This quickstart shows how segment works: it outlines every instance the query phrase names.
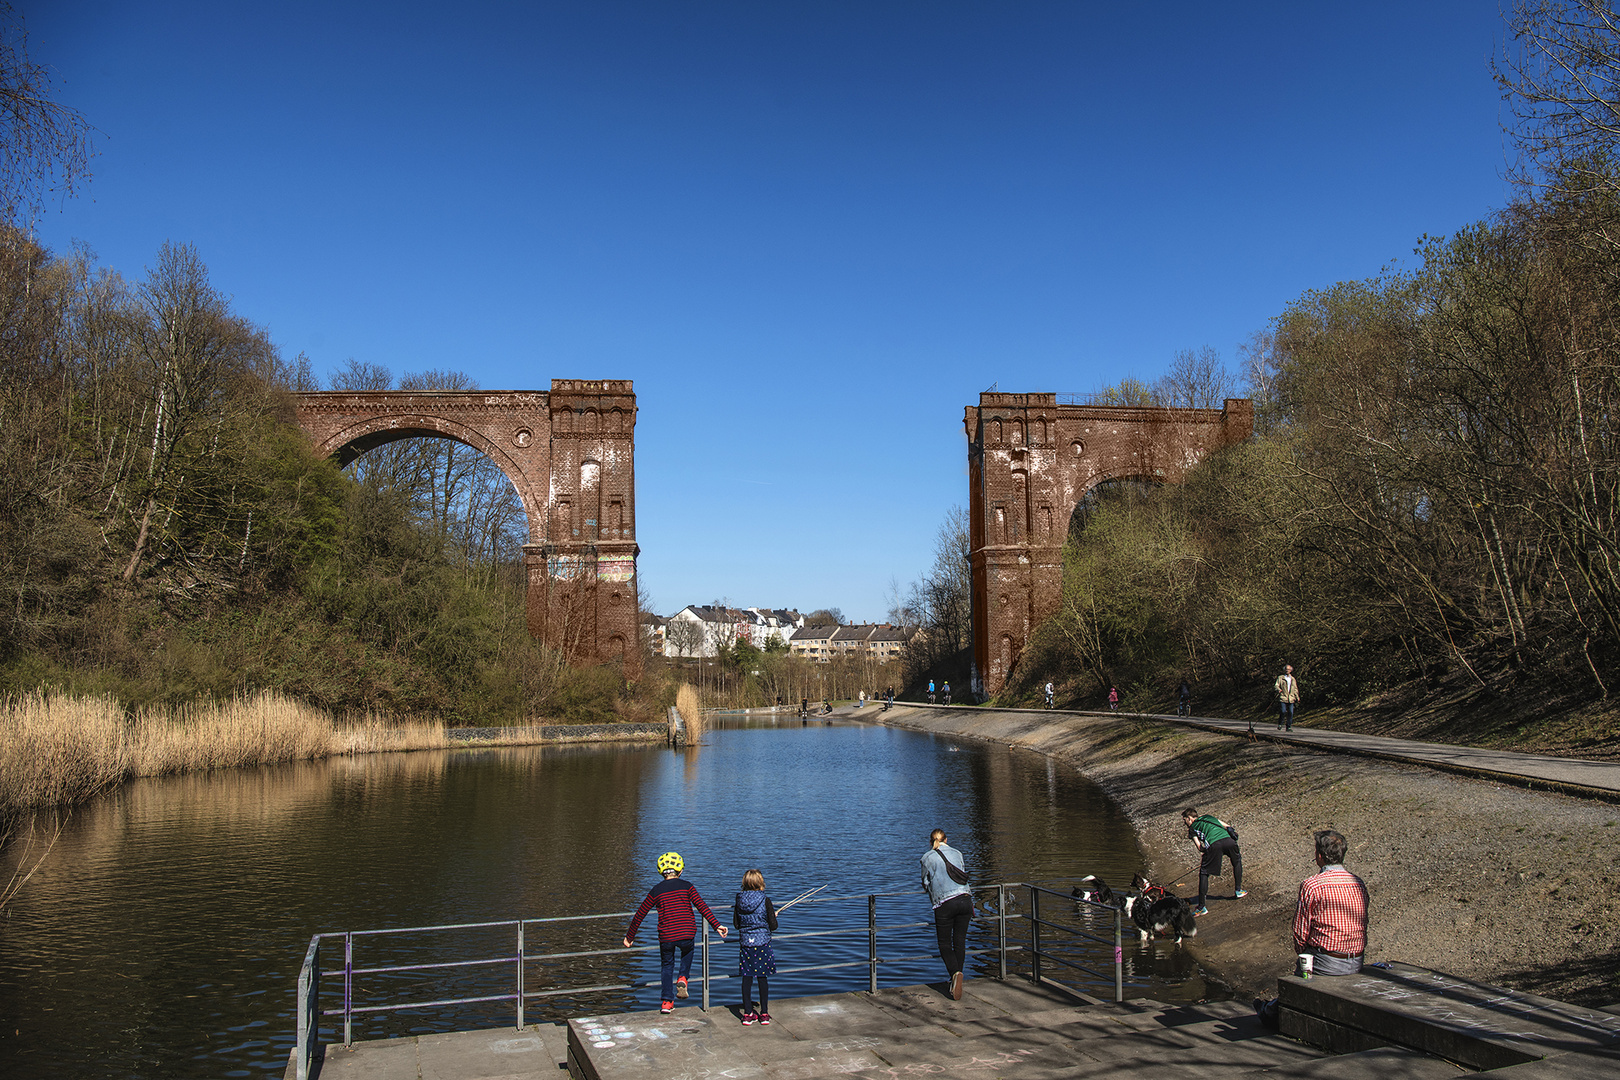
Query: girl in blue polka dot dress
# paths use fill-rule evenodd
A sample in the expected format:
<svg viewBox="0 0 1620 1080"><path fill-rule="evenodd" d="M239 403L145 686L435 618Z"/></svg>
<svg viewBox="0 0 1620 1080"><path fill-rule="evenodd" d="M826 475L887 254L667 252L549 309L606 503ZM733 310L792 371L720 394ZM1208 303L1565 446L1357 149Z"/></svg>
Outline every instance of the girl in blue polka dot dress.
<svg viewBox="0 0 1620 1080"><path fill-rule="evenodd" d="M768 1010L768 976L776 972L771 934L778 926L774 905L764 892L765 884L762 873L757 869L748 869L734 903L734 925L739 930L740 956L738 973L742 980L742 1023L746 1026L755 1024L770 1025L771 1019ZM752 1000L751 985L754 977L759 981L759 1004L757 1012Z"/></svg>

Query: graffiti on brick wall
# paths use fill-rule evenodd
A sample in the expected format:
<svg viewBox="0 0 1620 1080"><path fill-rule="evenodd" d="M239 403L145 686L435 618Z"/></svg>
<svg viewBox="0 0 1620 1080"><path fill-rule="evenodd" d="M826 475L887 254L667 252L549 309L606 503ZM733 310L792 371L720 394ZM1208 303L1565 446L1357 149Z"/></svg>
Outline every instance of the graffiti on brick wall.
<svg viewBox="0 0 1620 1080"><path fill-rule="evenodd" d="M599 580L609 582L628 582L633 579L635 571L635 556L626 554L600 556L597 563Z"/></svg>
<svg viewBox="0 0 1620 1080"><path fill-rule="evenodd" d="M549 556L547 560L547 570L550 577L557 580L577 580L585 574L586 564L584 556L576 555L561 554Z"/></svg>

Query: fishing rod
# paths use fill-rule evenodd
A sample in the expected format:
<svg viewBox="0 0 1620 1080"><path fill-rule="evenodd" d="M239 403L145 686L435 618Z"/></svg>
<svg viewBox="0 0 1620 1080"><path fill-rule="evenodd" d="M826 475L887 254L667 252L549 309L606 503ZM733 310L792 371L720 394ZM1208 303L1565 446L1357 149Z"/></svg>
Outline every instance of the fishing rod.
<svg viewBox="0 0 1620 1080"><path fill-rule="evenodd" d="M778 914L786 909L811 897L829 886L830 883L807 891L775 909Z"/></svg>

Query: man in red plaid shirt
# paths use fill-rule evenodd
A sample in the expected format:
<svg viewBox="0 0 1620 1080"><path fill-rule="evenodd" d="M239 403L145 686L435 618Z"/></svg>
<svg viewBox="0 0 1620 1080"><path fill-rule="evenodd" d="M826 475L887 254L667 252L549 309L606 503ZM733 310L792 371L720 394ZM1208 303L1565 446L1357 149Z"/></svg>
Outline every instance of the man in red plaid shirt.
<svg viewBox="0 0 1620 1080"><path fill-rule="evenodd" d="M1367 938L1368 893L1362 880L1342 866L1346 848L1345 838L1333 829L1315 832L1316 861L1321 870L1301 883L1293 932L1296 953L1313 955L1312 973L1320 975L1354 974L1360 971Z"/></svg>
<svg viewBox="0 0 1620 1080"><path fill-rule="evenodd" d="M1367 937L1368 895L1364 882L1342 865L1347 845L1343 836L1333 829L1315 832L1315 857L1320 871L1301 883L1293 931L1295 952L1312 956L1312 975L1348 975L1361 971ZM1277 999L1255 999L1254 1008L1264 1024L1275 1031L1277 1024ZM1295 975L1302 974L1297 965Z"/></svg>

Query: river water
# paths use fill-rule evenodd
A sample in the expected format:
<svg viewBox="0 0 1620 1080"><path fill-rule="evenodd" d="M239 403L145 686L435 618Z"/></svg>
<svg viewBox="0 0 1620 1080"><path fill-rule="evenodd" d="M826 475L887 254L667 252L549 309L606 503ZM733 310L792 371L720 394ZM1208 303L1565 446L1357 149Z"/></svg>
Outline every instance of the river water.
<svg viewBox="0 0 1620 1080"><path fill-rule="evenodd" d="M851 900L799 905L782 916L778 968L865 958L866 936L790 940L788 933L866 924L866 893L902 893L880 899L880 924L926 921L931 914L916 881L930 828L945 828L980 882L1050 881L1063 889L1088 872L1122 884L1142 863L1128 820L1093 784L1041 755L863 724L749 718L720 721L699 747L532 747L377 755L135 782L71 814L52 853L0 920L0 1075L22 1077L223 1077L281 1075L292 1043L294 985L312 933L631 911L657 878L653 860L671 848L724 924L744 870L757 866L778 903L816 885ZM530 1019L657 1006L656 951L529 966L529 990L653 980L653 988L548 998L530 1004ZM1174 944L1126 945L1128 995L1185 1001L1221 993ZM511 964L446 974L370 977L355 993L359 1004L510 992ZM511 955L511 930L363 941L356 965ZM510 1003L371 1015L356 1021L355 1039L510 1023ZM929 928L885 933L879 954L919 959L883 965L883 986L943 979ZM627 919L528 928L527 954L616 948ZM865 967L776 975L770 988L776 998L865 988ZM733 1004L736 948L717 944L712 953L715 1004ZM1105 932L1106 925L1063 904L1041 915ZM1075 957L1103 971L1113 950L1082 945ZM970 948L993 945L993 923L976 926ZM1099 994L1112 990L1083 975L1058 974ZM327 979L326 1008L341 1005L340 979ZM969 972L989 973L994 957L974 957ZM342 964L341 945L322 956L327 970ZM637 943L657 941L651 916Z"/></svg>

